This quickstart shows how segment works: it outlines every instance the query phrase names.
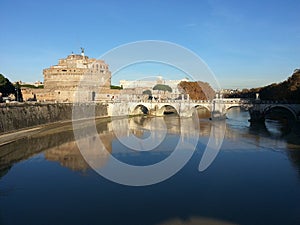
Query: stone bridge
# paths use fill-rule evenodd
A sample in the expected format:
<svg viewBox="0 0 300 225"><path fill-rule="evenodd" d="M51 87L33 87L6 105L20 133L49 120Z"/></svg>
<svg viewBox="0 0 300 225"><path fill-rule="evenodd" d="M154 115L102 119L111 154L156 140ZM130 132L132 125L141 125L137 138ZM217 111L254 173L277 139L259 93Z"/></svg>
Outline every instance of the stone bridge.
<svg viewBox="0 0 300 225"><path fill-rule="evenodd" d="M290 119L295 119L296 121L300 121L300 104L284 102L276 101L254 101L249 109L250 115L251 117L251 121L255 122L264 121L266 117L269 114L275 111L276 110L280 110L280 114L281 112L283 115L285 110L285 115Z"/></svg>
<svg viewBox="0 0 300 225"><path fill-rule="evenodd" d="M157 116L162 116L169 112L173 112L177 114L182 117L191 117L195 111L199 108L204 108L208 110L211 114L211 119L218 118L225 118L227 113L230 108L235 107L240 107L245 109L249 111L251 119L251 121L263 121L266 115L271 111L275 109L282 109L287 110L290 114L292 119L300 121L300 104L292 104L281 102L269 102L257 100L251 100L236 98L217 98L210 101L201 100L197 101L191 100L176 100L154 101L145 101L141 100L129 101L116 101L108 103L108 116L123 116L132 115L147 114Z"/></svg>
<svg viewBox="0 0 300 225"><path fill-rule="evenodd" d="M133 101L117 101L109 103L108 112L109 116L117 116L132 115L147 114L157 116L162 116L169 112L173 112L177 113L180 117L191 117L197 108L204 108L208 110L211 114L212 118L219 117L224 117L229 109L233 107L243 107L247 109L250 105L248 101L236 98L228 99L230 98L224 99L226 98L220 99L221 98L210 101L200 100L201 101L185 100L176 100L154 101L145 101L141 100Z"/></svg>

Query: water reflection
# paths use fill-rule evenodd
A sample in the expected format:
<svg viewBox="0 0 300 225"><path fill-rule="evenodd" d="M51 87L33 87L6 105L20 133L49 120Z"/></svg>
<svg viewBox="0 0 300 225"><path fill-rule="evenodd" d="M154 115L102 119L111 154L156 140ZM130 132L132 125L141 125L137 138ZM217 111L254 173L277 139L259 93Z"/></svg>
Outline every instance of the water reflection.
<svg viewBox="0 0 300 225"><path fill-rule="evenodd" d="M232 223L225 221L214 219L198 217L192 217L184 220L182 219L177 218L171 219L167 221L157 224L158 225L235 225L235 223Z"/></svg>
<svg viewBox="0 0 300 225"><path fill-rule="evenodd" d="M268 149L274 151L280 151L286 153L292 164L298 172L300 177L300 124L295 122L292 124L287 122L279 118L270 117L266 118L265 123L249 123L248 120L250 116L248 112L238 108L234 108L229 112L227 122L229 126L227 126L227 137L230 136L230 138L243 139L251 142L259 149Z"/></svg>
<svg viewBox="0 0 300 225"><path fill-rule="evenodd" d="M66 124L63 126L59 125L55 125L45 128L37 133L26 138L16 140L7 144L0 146L0 172L1 176L5 175L14 164L20 161L25 160L38 153L43 152L47 160L59 162L63 166L75 171L85 171L90 168L82 156L75 141L71 124ZM139 117L109 121L98 120L96 124L96 128L104 148L109 154L114 153L118 158L118 154L132 154L132 152L127 152L130 148L120 148L120 144L115 142L117 136L120 141L125 140L125 146L130 144L130 147L138 140L143 140L144 145L143 148L147 150L147 145L153 148L153 143L158 143L156 147L160 144L165 135L166 130L171 135L176 135L180 134L182 139L189 138L191 134L191 130L195 129L196 124L192 123L185 125L180 123L180 118L175 116L168 116L159 118ZM241 139L247 139L247 142L252 142L255 146L262 147L269 147L276 146L277 148L298 149L300 145L299 133L293 132L287 132L286 124L275 121L268 120L265 124L250 124L248 121L249 116L248 112L236 108L231 110L228 115L226 133L225 138L233 140ZM199 127L199 142L202 146L206 145L211 134L212 128L216 128L216 122L212 122L208 120L200 120ZM98 155L99 157L99 152L90 152L90 148L94 145L95 137L89 137L89 139L83 139L90 156L90 160ZM96 166L100 167L104 165L108 155L102 152L101 159L101 163ZM174 145L170 144L169 148L164 149L168 151L174 149ZM297 153L293 153L291 157L296 157ZM300 160L294 160L298 166ZM113 144L118 146L113 150ZM84 126L90 126L86 122ZM161 159L168 156L164 155ZM156 130L155 133L150 131ZM150 141L146 142L147 138ZM84 135L90 136L85 133Z"/></svg>
<svg viewBox="0 0 300 225"><path fill-rule="evenodd" d="M227 120L226 132L221 151L212 165L206 171L199 173L198 168L199 162L212 131L220 128L217 121L201 120L199 124L182 122L178 117L171 116L160 118L137 117L116 121L119 130L115 131L113 121L108 120L96 120L96 128L107 153L91 152L89 161L101 156L101 160L95 160L95 166L101 167L105 166L110 155L133 165L146 165L162 160L167 157L178 142L187 140L193 133L195 126L199 125L199 141L193 157L187 165L173 177L166 181L149 187L125 187L105 180L92 171L81 154L75 142L71 124L48 126L31 135L0 146L0 201L0 224L117 224L150 225L181 224L297 224L300 220L299 216L300 188L300 154L299 133L291 131L287 134L279 135L272 133L267 125L252 125L248 123L247 112L237 110L232 117ZM120 138L133 137L145 140L151 136L150 132L161 127L161 123L165 126L168 134L159 150L141 152L128 151L117 138L117 131ZM94 145L95 137L87 133L83 143L88 151ZM10 192L4 196L3 191L11 187L16 187ZM83 127L93 126L89 123L82 123ZM39 163L32 160L39 159Z"/></svg>
<svg viewBox="0 0 300 225"><path fill-rule="evenodd" d="M290 128L289 124L288 124L283 120L270 119L266 119L265 122L265 126L267 130L270 134L271 135L275 137L283 137L291 132L291 128Z"/></svg>
<svg viewBox="0 0 300 225"><path fill-rule="evenodd" d="M79 171L86 172L86 170L90 168L89 167L85 160L83 158L80 152L77 147L76 142L72 141L63 144L59 146L51 148L44 152L45 158L50 161L54 161L58 162L63 166L68 168L74 171Z"/></svg>
<svg viewBox="0 0 300 225"><path fill-rule="evenodd" d="M12 167L12 165L18 162L28 159L36 154L55 147L57 148L61 145L65 143L70 142L74 139L73 132L70 124L62 127L50 126L31 136L25 137L21 139L18 139L7 144L0 146L0 171L5 171Z"/></svg>
<svg viewBox="0 0 300 225"><path fill-rule="evenodd" d="M229 109L226 116L227 118L227 123L230 125L238 128L243 127L249 127L250 123L249 121L250 117L250 116L249 112L242 108L238 107L234 107Z"/></svg>
<svg viewBox="0 0 300 225"><path fill-rule="evenodd" d="M293 149L293 145L300 145L300 124L294 123L293 124L287 123L284 120L271 118L267 118L264 123L249 123L250 116L248 112L240 108L236 107L231 109L230 109L227 115L227 122L228 126L227 131L234 134L236 136L240 136L249 138L256 141L263 139L263 140L268 142L281 141L286 143L287 148L292 147Z"/></svg>

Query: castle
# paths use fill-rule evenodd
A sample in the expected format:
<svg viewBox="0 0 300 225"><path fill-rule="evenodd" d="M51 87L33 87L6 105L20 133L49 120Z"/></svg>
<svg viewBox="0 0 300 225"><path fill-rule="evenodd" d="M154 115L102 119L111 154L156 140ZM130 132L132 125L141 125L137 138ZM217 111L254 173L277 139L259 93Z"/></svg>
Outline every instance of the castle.
<svg viewBox="0 0 300 225"><path fill-rule="evenodd" d="M80 96L80 101L86 102L87 101L96 101L107 100L111 98L111 96L115 95L117 90L110 89L111 83L111 73L108 65L104 61L89 57L84 55L84 49L81 47L81 54L76 54L72 53L65 58L59 60L57 65L53 65L43 70L44 82L44 88L35 89L29 88L22 88L23 99L36 99L39 101L64 102L74 102L75 92Z"/></svg>
<svg viewBox="0 0 300 225"><path fill-rule="evenodd" d="M84 55L84 50L85 49L81 48L81 54L75 54L73 53L65 58L59 60L58 65L54 65L49 68L43 69L44 81L44 89L45 93L49 93L52 100L63 102L74 102L74 95L77 90L78 86L80 86L80 92L81 100L86 101L91 101L100 100L106 97L107 93L111 92L110 91L111 79L111 73L107 64L102 60L98 60ZM87 82L88 79L91 82Z"/></svg>

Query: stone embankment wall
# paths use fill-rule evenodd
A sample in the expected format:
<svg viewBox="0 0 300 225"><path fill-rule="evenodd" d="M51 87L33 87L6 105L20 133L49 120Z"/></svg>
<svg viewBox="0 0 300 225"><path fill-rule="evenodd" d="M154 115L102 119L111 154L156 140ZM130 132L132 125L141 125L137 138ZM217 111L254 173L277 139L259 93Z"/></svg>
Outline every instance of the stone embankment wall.
<svg viewBox="0 0 300 225"><path fill-rule="evenodd" d="M33 104L26 103L18 104L0 104L0 134L16 130L33 127L39 125L61 121L66 121L72 119L72 114L73 104L69 103L31 103ZM103 117L107 116L107 104L95 104L95 117ZM82 111L86 110L83 106ZM87 105L86 107L92 107ZM84 114L84 112L81 113Z"/></svg>

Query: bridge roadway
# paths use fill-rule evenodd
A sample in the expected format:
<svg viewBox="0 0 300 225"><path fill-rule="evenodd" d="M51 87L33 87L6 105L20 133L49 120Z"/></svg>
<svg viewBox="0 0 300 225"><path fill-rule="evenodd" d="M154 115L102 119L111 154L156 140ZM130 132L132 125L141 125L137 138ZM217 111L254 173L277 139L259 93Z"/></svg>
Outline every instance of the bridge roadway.
<svg viewBox="0 0 300 225"><path fill-rule="evenodd" d="M206 108L211 114L211 118L225 118L227 113L230 108L235 107L240 107L250 111L251 121L260 120L264 120L264 116L270 111L276 108L282 108L289 111L297 121L300 121L300 104L291 104L280 102L265 102L258 100L251 100L236 98L217 98L210 101L202 100L194 101L196 100L174 100L154 101L156 100L148 101L143 100L121 101L112 101L108 103L108 116L124 116L129 115L148 114L156 116L163 116L165 112L171 109L176 110L179 116L184 117L191 117L193 113L198 108Z"/></svg>

